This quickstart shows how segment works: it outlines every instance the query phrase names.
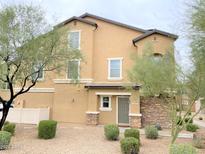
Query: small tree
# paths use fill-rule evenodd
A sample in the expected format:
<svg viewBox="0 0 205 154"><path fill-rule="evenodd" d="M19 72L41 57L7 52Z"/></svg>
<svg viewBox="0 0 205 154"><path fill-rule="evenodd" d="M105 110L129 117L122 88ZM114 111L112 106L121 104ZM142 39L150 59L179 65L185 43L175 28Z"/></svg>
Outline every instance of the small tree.
<svg viewBox="0 0 205 154"><path fill-rule="evenodd" d="M201 74L194 75L195 73L188 74L183 73L181 69L175 62L174 57L174 53L173 49L171 49L161 56L155 57L153 53L155 53L151 45L151 44L146 46L143 52L144 54L135 58L135 62L134 66L129 73L130 80L133 82L137 82L142 84L142 91L143 95L148 96L155 96L153 97L160 96L166 102L169 107L169 112L171 120L171 129L172 139L171 143L174 143L179 133L185 126L185 119L190 116L189 114L195 102L199 98L199 94L203 87L199 86L202 82L198 80L203 75ZM182 94L186 94L189 98L189 103L186 111L182 115L181 101L177 101L176 97L184 95ZM178 124L178 116L182 117L181 118L181 125ZM199 111L190 117L190 120L197 115ZM195 90L199 88L201 90Z"/></svg>
<svg viewBox="0 0 205 154"><path fill-rule="evenodd" d="M0 11L0 88L7 86L10 94L9 99L4 99L0 93L0 102L3 106L0 112L3 112L2 117L0 123L0 128L1 130L5 121L10 108L13 102L18 96L28 92L31 88L35 86L38 80L41 73L51 71L57 70L58 71L64 67L67 61L81 57L80 56L80 52L77 50L69 49L68 44L66 39L62 39L63 33L62 29L51 29L45 20L42 10L38 7L27 5L26 6L20 5L13 6L9 6L3 7ZM15 92L13 87L18 87L21 89L19 91Z"/></svg>

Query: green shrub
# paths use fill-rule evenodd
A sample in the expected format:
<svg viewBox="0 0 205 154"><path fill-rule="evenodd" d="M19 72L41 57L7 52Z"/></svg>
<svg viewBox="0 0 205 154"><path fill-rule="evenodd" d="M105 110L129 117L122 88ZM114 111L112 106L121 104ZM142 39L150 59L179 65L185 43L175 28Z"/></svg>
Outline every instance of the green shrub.
<svg viewBox="0 0 205 154"><path fill-rule="evenodd" d="M138 154L139 152L139 147L140 145L139 140L133 137L127 137L123 139L120 141L121 146L121 150L123 154Z"/></svg>
<svg viewBox="0 0 205 154"><path fill-rule="evenodd" d="M3 131L5 131L10 132L12 136L13 136L15 132L16 124L12 123L7 123L7 124L3 126Z"/></svg>
<svg viewBox="0 0 205 154"><path fill-rule="evenodd" d="M126 129L124 133L124 137L133 137L139 140L140 142L140 133L138 129L132 128L130 129Z"/></svg>
<svg viewBox="0 0 205 154"><path fill-rule="evenodd" d="M2 150L7 149L10 143L11 137L11 133L10 133L6 131L0 131L0 150Z"/></svg>
<svg viewBox="0 0 205 154"><path fill-rule="evenodd" d="M39 138L48 139L54 138L56 133L57 122L52 120L43 120L39 122L38 131L38 136Z"/></svg>
<svg viewBox="0 0 205 154"><path fill-rule="evenodd" d="M195 135L192 141L193 146L200 149L203 148L204 148L204 142L203 137L197 137Z"/></svg>
<svg viewBox="0 0 205 154"><path fill-rule="evenodd" d="M154 126L146 126L145 128L145 132L146 138L153 139L157 139L158 137L158 131L156 127Z"/></svg>
<svg viewBox="0 0 205 154"><path fill-rule="evenodd" d="M119 129L117 125L113 124L108 124L110 125L105 125L104 128L104 133L105 137L109 140L117 140L119 135Z"/></svg>
<svg viewBox="0 0 205 154"><path fill-rule="evenodd" d="M186 126L186 130L192 132L196 132L197 128L198 130L199 128L197 125L190 123L189 122Z"/></svg>
<svg viewBox="0 0 205 154"><path fill-rule="evenodd" d="M170 146L170 153L168 154L197 154L197 150L191 145L187 144L174 144Z"/></svg>

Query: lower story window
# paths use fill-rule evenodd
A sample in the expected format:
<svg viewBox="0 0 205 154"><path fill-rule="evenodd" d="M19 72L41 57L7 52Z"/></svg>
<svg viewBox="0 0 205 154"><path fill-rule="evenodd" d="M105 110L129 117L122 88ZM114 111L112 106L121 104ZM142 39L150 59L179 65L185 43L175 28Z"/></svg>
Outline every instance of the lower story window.
<svg viewBox="0 0 205 154"><path fill-rule="evenodd" d="M111 96L101 96L100 103L100 110L103 111L111 111L112 110L111 107Z"/></svg>

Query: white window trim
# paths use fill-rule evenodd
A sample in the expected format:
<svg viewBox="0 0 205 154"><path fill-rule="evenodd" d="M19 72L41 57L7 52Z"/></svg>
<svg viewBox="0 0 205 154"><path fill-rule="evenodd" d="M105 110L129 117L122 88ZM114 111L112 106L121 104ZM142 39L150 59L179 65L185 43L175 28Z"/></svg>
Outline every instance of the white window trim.
<svg viewBox="0 0 205 154"><path fill-rule="evenodd" d="M76 48L80 50L81 48L81 30L72 30L70 31L69 31L67 36L69 37L67 37L68 41L68 47L70 48L69 44L70 34L70 33L75 32L79 32L79 46L80 47Z"/></svg>
<svg viewBox="0 0 205 154"><path fill-rule="evenodd" d="M110 96L103 95L101 96L100 97L100 106L99 110L102 111L112 111L112 106L111 108L112 104L111 102L113 101L111 101L112 97ZM104 107L103 106L103 97L109 97L109 107L108 108Z"/></svg>
<svg viewBox="0 0 205 154"><path fill-rule="evenodd" d="M74 60L69 60L72 61L78 61L78 78L77 78L79 81L80 77L80 64L81 62L80 61L82 60L78 59L72 59ZM68 60L66 75L66 79L73 80L70 78L68 78L68 66L69 62Z"/></svg>
<svg viewBox="0 0 205 154"><path fill-rule="evenodd" d="M108 62L108 80L122 80L122 63L123 57L117 57L115 58L107 58ZM113 60L120 60L120 77L110 77L110 61Z"/></svg>

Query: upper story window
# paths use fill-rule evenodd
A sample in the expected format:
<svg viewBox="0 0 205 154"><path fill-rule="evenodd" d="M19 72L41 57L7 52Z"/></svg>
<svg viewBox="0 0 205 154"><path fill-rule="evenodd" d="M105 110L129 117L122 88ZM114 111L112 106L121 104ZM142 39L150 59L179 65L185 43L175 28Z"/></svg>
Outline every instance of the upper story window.
<svg viewBox="0 0 205 154"><path fill-rule="evenodd" d="M100 110L103 111L111 111L112 110L111 105L111 96L101 96L100 103Z"/></svg>
<svg viewBox="0 0 205 154"><path fill-rule="evenodd" d="M42 66L42 65L43 64L39 63L35 65L34 64L33 71L34 72L38 72L32 75L32 79L35 80L38 76L38 80L43 80L44 78L44 72ZM39 71L39 72L36 71L40 70Z"/></svg>
<svg viewBox="0 0 205 154"><path fill-rule="evenodd" d="M122 59L124 58L108 58L108 79L118 80L122 79Z"/></svg>
<svg viewBox="0 0 205 154"><path fill-rule="evenodd" d="M69 32L68 36L69 46L70 47L76 49L80 49L80 31L73 31Z"/></svg>
<svg viewBox="0 0 205 154"><path fill-rule="evenodd" d="M68 64L68 71L67 78L70 79L79 79L80 71L80 61L78 60L71 60L73 61L69 61Z"/></svg>

